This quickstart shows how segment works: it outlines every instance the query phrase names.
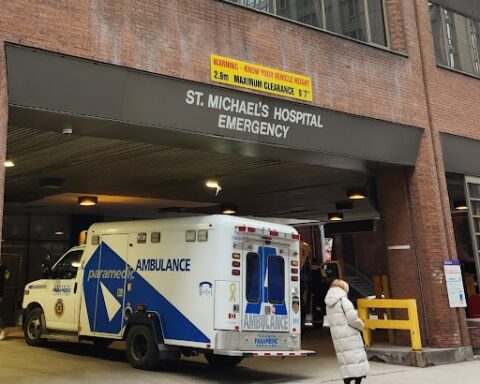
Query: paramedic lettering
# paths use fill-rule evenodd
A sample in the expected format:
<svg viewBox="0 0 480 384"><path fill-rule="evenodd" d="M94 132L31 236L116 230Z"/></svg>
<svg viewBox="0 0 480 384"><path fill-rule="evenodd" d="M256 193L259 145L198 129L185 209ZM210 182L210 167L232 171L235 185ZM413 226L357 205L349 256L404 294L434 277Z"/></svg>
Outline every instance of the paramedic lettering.
<svg viewBox="0 0 480 384"><path fill-rule="evenodd" d="M97 269L92 269L88 271L87 282L93 279L121 279L134 280L134 273L133 269L129 268L126 270L117 270L113 269L109 270Z"/></svg>
<svg viewBox="0 0 480 384"><path fill-rule="evenodd" d="M191 263L191 258L173 259L152 259L142 259L138 260L136 267L136 271L190 271Z"/></svg>

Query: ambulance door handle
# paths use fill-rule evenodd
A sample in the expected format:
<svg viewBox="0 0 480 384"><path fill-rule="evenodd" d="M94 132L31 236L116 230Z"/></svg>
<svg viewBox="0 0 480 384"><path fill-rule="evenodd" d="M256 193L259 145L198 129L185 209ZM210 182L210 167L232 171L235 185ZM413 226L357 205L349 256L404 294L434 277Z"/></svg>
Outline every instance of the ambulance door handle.
<svg viewBox="0 0 480 384"><path fill-rule="evenodd" d="M75 283L74 286L74 292L72 293L76 294L77 290L77 283Z"/></svg>

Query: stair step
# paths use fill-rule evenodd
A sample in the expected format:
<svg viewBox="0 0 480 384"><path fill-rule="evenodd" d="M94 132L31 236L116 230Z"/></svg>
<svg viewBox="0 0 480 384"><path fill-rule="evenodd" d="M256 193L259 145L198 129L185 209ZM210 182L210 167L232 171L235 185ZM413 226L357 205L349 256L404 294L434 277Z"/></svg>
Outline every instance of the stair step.
<svg viewBox="0 0 480 384"><path fill-rule="evenodd" d="M79 341L79 337L77 333L49 333L42 335L43 336L41 337L49 340L62 341L77 342Z"/></svg>

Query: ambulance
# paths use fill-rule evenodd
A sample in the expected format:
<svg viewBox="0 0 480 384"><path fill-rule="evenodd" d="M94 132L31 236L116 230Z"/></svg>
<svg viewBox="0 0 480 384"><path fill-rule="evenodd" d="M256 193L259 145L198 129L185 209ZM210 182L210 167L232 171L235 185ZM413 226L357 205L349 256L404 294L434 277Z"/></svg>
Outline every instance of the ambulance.
<svg viewBox="0 0 480 384"><path fill-rule="evenodd" d="M42 346L49 340L72 341L92 341L97 347L106 348L114 341L125 341L128 361L136 369L153 369L160 361L201 354L214 366L231 367L237 365L243 358L261 356L307 356L315 352L301 349L300 281L299 235L293 227L244 218L222 215L196 216L198 217L95 223L88 229L85 244L70 249L52 267L43 265L43 279L29 283L25 287L21 318L26 342L32 346Z"/></svg>

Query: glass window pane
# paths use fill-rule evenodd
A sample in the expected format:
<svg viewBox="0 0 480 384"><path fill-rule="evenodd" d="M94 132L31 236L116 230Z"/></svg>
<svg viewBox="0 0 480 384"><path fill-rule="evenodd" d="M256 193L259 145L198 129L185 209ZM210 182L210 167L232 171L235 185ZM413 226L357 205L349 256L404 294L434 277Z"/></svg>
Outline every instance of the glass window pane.
<svg viewBox="0 0 480 384"><path fill-rule="evenodd" d="M443 65L448 66L446 47L445 40L445 28L442 21L441 9L439 5L429 3L430 18L432 27L432 32L434 41L434 45L436 58L437 63Z"/></svg>
<svg viewBox="0 0 480 384"><path fill-rule="evenodd" d="M326 29L358 40L368 41L368 35L366 29L366 24L364 4L364 0L325 0L325 9Z"/></svg>
<svg viewBox="0 0 480 384"><path fill-rule="evenodd" d="M317 27L323 28L323 13L321 7L321 0L276 0L275 5L276 5L275 10L277 15L294 20L299 22Z"/></svg>
<svg viewBox="0 0 480 384"><path fill-rule="evenodd" d="M476 74L473 44L473 33L471 20L463 16L450 11L446 11L448 27L451 27L451 57L454 61L449 64L455 68L469 73Z"/></svg>
<svg viewBox="0 0 480 384"><path fill-rule="evenodd" d="M256 253L250 252L247 254L246 277L246 297L247 301L255 303L260 301L261 287L260 274L261 270L260 259L259 255Z"/></svg>
<svg viewBox="0 0 480 384"><path fill-rule="evenodd" d="M55 266L52 271L55 278L62 279L72 279L76 277L78 268L80 265L80 261L83 254L83 250L78 250L67 253Z"/></svg>
<svg viewBox="0 0 480 384"><path fill-rule="evenodd" d="M279 256L269 256L268 261L268 302L275 304L280 304L284 302L285 292L285 270L284 261L283 257Z"/></svg>
<svg viewBox="0 0 480 384"><path fill-rule="evenodd" d="M474 35L476 51L476 63L477 75L480 75L480 21L473 21Z"/></svg>
<svg viewBox="0 0 480 384"><path fill-rule="evenodd" d="M383 4L383 0L367 0L369 20L371 38L371 42L384 46L387 46L387 41L386 37L385 24Z"/></svg>
<svg viewBox="0 0 480 384"><path fill-rule="evenodd" d="M231 0L232 2L245 6L263 11L273 13L272 0Z"/></svg>

